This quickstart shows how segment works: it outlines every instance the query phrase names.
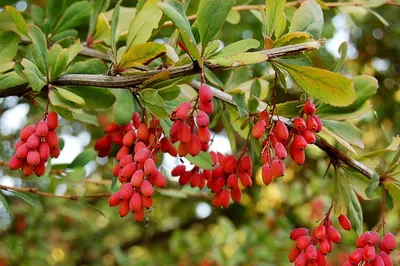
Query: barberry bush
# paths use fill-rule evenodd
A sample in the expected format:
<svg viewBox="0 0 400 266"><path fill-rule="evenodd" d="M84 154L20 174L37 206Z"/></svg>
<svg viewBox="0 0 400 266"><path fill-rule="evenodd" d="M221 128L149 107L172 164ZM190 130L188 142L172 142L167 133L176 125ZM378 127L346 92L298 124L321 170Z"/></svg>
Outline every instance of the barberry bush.
<svg viewBox="0 0 400 266"><path fill-rule="evenodd" d="M289 1L283 0L250 1L218 0L140 0L136 1L86 0L49 0L45 1L7 1L0 9L0 95L1 99L0 194L0 228L2 235L0 246L0 265L318 265L400 265L400 252L396 248L399 237L400 173L399 110L398 13L400 4L394 0L325 2L320 0ZM336 41L346 35L346 42Z"/></svg>

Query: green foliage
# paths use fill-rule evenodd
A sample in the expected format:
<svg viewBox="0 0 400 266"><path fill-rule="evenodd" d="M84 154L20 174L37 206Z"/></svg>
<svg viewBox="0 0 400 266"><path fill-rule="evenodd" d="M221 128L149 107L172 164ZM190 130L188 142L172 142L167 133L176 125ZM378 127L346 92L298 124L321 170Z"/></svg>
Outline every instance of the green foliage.
<svg viewBox="0 0 400 266"><path fill-rule="evenodd" d="M311 34L316 39L320 38L324 21L323 14L320 5L314 1L304 1L301 5L299 9L297 9L293 16L289 30L290 33L295 32L307 32Z"/></svg>
<svg viewBox="0 0 400 266"><path fill-rule="evenodd" d="M135 111L134 106L133 97L132 93L128 90L119 90L115 93L116 99L116 101L114 106L113 115L113 119L117 124L122 125L127 124L132 118L134 111Z"/></svg>

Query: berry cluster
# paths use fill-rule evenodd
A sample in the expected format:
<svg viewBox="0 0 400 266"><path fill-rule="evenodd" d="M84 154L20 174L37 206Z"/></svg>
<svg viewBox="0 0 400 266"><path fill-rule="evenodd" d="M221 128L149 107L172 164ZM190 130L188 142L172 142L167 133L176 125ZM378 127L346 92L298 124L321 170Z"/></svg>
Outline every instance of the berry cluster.
<svg viewBox="0 0 400 266"><path fill-rule="evenodd" d="M163 187L166 185L166 179L161 172L157 170L156 164L157 158L156 156L161 147L160 140L162 133L158 119L153 117L149 126L142 122L139 116L136 112L131 123L123 127L128 129L122 139L122 146L115 157L118 163L113 170L113 175L117 177L122 184L121 188L109 198L109 206L119 206L119 213L121 217L126 216L131 210L133 213L133 219L140 223L145 217L145 209L152 207L152 197L154 193L154 186Z"/></svg>
<svg viewBox="0 0 400 266"><path fill-rule="evenodd" d="M357 249L350 254L347 261L345 262L343 266L360 265L361 263L365 263L361 265L391 266L394 264L389 256L391 252L396 246L396 239L392 233L388 232L383 236L380 242L379 241L380 236L378 231L373 232L369 231L366 231L358 237L356 243ZM377 254L376 247L379 242L379 252Z"/></svg>
<svg viewBox="0 0 400 266"><path fill-rule="evenodd" d="M38 176L44 175L45 169L45 164L50 156L56 158L59 156L60 152L56 130L58 123L58 116L56 112L51 112L48 114L46 113L43 120L39 121L36 125L30 125L21 130L20 135L20 139L16 144L15 149L16 151L14 156L9 160L9 167L13 170L21 169L26 176L28 176L34 173Z"/></svg>
<svg viewBox="0 0 400 266"><path fill-rule="evenodd" d="M118 146L123 146L123 141L124 135L132 129L132 123L129 123L126 125L119 126L116 122L111 122L106 126L104 130L106 135L100 139L95 143L94 148L98 153L98 157L104 157L108 156L111 150L113 143ZM140 117L138 113L135 113L132 118L133 124L138 126L140 123Z"/></svg>
<svg viewBox="0 0 400 266"><path fill-rule="evenodd" d="M196 157L201 151L207 151L209 147L209 143L211 136L210 131L208 127L209 123L209 119L208 115L212 113L214 109L213 102L212 103L213 95L209 86L205 84L202 84L199 90L199 94L197 98L195 98L195 103L193 107L189 102L184 102L177 107L171 114L171 120L174 121L170 131L170 141L173 143L180 141L177 151L179 156L183 157L189 154ZM198 111L196 117L193 116L196 111Z"/></svg>
<svg viewBox="0 0 400 266"><path fill-rule="evenodd" d="M266 111L261 112L256 123L252 129L252 136L256 139L261 139L269 127L269 135L262 142L262 150L261 159L263 164L262 171L262 178L264 183L268 185L276 178L283 176L285 172L285 167L283 161L287 156L287 152L286 147L289 146L289 152L290 156L297 164L302 165L305 160L305 151L304 151L308 144L314 144L316 139L314 133L319 133L322 129L322 123L318 116L315 115L316 109L315 105L309 101L307 101L304 106L299 117L294 120L293 127L289 130L285 123L279 120L274 123L272 120L273 117ZM307 116L306 120L303 119L305 114Z"/></svg>
<svg viewBox="0 0 400 266"><path fill-rule="evenodd" d="M296 242L296 246L291 251L288 257L290 262L294 262L294 265L299 266L314 265L321 266L325 266L327 263L326 255L332 252L333 248L333 243L339 243L341 239L341 235L337 229L333 226L329 216L330 212L329 210L325 217L319 226L315 227L310 233L308 229L304 228L297 228L292 231L289 237ZM347 217L343 215L347 220L345 222L342 217L339 221L342 219L345 230L350 230L351 224Z"/></svg>
<svg viewBox="0 0 400 266"><path fill-rule="evenodd" d="M179 181L180 185L184 185L188 183L193 187L198 187L201 189L207 185L215 195L212 200L212 205L215 207L222 207L226 208L229 206L231 198L234 202L240 202L242 194L239 184L239 180L243 187L250 187L252 184L252 163L250 157L246 155L242 156L238 159L233 155L224 155L220 153L210 152L215 167L211 170L205 170L195 166L191 171L186 171L186 167L183 165L179 165L174 168L171 173L174 176L179 176Z"/></svg>

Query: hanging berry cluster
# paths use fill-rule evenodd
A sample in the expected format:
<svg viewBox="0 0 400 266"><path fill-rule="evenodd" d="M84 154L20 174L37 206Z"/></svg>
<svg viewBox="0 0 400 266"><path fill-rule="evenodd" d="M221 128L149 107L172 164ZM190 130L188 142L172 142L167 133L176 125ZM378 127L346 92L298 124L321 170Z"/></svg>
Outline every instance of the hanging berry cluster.
<svg viewBox="0 0 400 266"><path fill-rule="evenodd" d="M229 206L231 198L234 202L238 202L241 200L242 192L239 186L239 180L243 187L250 187L252 184L252 163L249 156L242 156L237 160L234 155L224 155L220 153L216 153L212 151L210 153L213 160L214 166L212 170L205 170L195 166L192 170L186 171L186 167L183 165L179 165L174 168L171 173L174 176L179 176L179 184L183 186L189 183L191 187L198 187L202 190L206 185L214 194L212 201L212 205L215 207L222 207L226 208Z"/></svg>
<svg viewBox="0 0 400 266"><path fill-rule="evenodd" d="M145 217L145 209L151 208L152 204L152 197L154 193L154 186L163 187L166 185L166 179L156 167L157 158L156 156L161 147L160 140L162 133L158 119L153 117L148 125L141 121L139 114L135 113L132 120L128 125L124 126L125 134L122 139L122 146L115 157L118 163L113 170L113 174L122 184L119 190L109 198L109 206L119 206L119 213L121 217L126 216L131 210L133 213L133 219L140 223Z"/></svg>
<svg viewBox="0 0 400 266"><path fill-rule="evenodd" d="M379 242L380 237L379 230L373 232L367 231L361 234L358 238L356 242L357 249L349 255L348 259L343 266L360 265L360 263L365 263L361 265L391 266L394 264L389 256L391 252L395 249L396 245L396 239L392 233L388 232L383 236ZM378 248L378 253L376 248Z"/></svg>
<svg viewBox="0 0 400 266"><path fill-rule="evenodd" d="M16 143L15 148L16 151L14 156L9 160L9 166L11 170L16 170L21 169L26 176L28 176L34 173L38 176L44 175L45 169L45 164L50 157L55 158L59 157L60 151L56 130L58 126L58 116L56 112L52 112L44 114L44 119L40 121L35 125L30 125L21 130L20 135L20 140Z"/></svg>
<svg viewBox="0 0 400 266"><path fill-rule="evenodd" d="M209 147L209 142L211 138L210 131L208 127L209 123L209 119L208 115L212 113L214 109L213 102L212 103L213 95L209 86L203 83L200 88L198 97L194 99L194 103L193 107L190 102L184 102L177 107L171 114L171 120L174 121L170 131L170 140L173 144L179 141L179 145L177 149L177 152L179 156L183 157L189 154L196 157L201 151L207 151ZM197 111L196 117L194 116Z"/></svg>
<svg viewBox="0 0 400 266"><path fill-rule="evenodd" d="M305 161L305 149L307 145L315 143L316 139L314 134L320 132L322 129L322 122L316 114L315 116L316 109L315 105L310 101L307 101L302 110L299 117L296 118L293 123L293 127L288 128L288 127L283 121L279 120L275 122L273 120L273 112L271 115L266 111L261 112L256 123L252 129L252 136L256 139L261 139L269 128L269 133L262 143L263 150L262 148L261 160L263 164L262 171L262 178L264 183L268 185L276 178L283 176L285 172L285 166L283 161L287 156L287 152L286 147L289 147L289 152L290 156L297 164L302 165ZM307 116L305 121L303 115Z"/></svg>
<svg viewBox="0 0 400 266"><path fill-rule="evenodd" d="M341 235L337 229L332 224L330 217L331 207L320 224L320 225L316 227L310 232L305 228L297 228L293 230L290 235L290 238L296 242L296 246L291 251L288 257L290 262L294 262L294 266L305 266L309 265L324 266L327 264L327 260L326 255L332 252L333 248L333 243L339 243L341 239ZM347 230L351 230L351 224L347 217L341 214L339 221L343 229Z"/></svg>

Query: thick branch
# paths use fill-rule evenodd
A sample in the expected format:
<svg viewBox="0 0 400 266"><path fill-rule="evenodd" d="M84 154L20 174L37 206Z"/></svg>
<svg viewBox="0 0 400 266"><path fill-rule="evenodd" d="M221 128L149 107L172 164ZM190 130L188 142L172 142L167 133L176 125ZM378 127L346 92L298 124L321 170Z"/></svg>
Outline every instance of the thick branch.
<svg viewBox="0 0 400 266"><path fill-rule="evenodd" d="M201 69L192 64L183 66L170 68L166 70L155 70L139 72L136 74L128 76L112 76L98 75L76 74L62 75L53 83L57 85L70 85L93 86L111 88L121 88L134 87L144 83L147 80L153 76L164 71L168 71L171 79L172 78L199 73ZM266 56L267 61L280 57L299 54L319 49L323 42L322 40L320 41L316 41L293 45L286 46L262 51ZM20 86L0 91L0 97L13 96L21 96L21 91ZM211 69L227 69L232 67L222 67L218 65L207 65ZM30 90L27 89L22 91L25 93ZM257 54L261 52L253 52Z"/></svg>
<svg viewBox="0 0 400 266"><path fill-rule="evenodd" d="M330 156L337 159L349 167L354 169L367 178L371 179L375 172L363 164L352 158L348 156L344 153L327 142L317 136L317 139L315 145L325 152ZM236 106L233 100L231 95L227 94L216 88L210 86L213 93L215 97L229 104ZM292 124L290 120L284 117L273 116L275 121L279 119L287 124L287 125L291 126ZM194 81L190 83L195 89L199 89L201 83L197 81ZM258 108L260 112L266 109L266 104L260 101L260 104Z"/></svg>

